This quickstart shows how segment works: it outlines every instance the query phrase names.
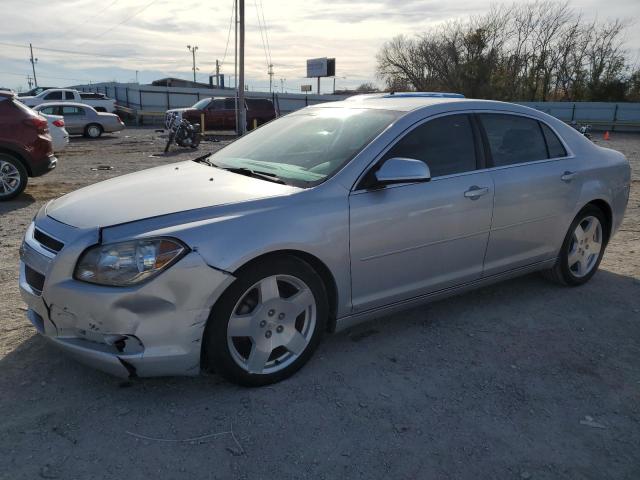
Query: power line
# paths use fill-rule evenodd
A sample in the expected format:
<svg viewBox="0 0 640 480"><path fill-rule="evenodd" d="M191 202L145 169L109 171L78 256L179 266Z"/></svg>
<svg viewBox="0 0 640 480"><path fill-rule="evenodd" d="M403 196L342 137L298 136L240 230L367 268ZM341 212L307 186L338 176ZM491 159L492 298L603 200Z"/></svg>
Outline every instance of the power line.
<svg viewBox="0 0 640 480"><path fill-rule="evenodd" d="M159 0L153 0L147 4L141 9L137 11L131 15L125 18L120 22L105 30L97 34L92 36L92 40L93 39L99 38L108 33L132 19L138 15L143 12ZM87 43L86 40L79 45L83 45Z"/></svg>
<svg viewBox="0 0 640 480"><path fill-rule="evenodd" d="M33 46L34 49L56 53L61 53L71 55L78 55L82 56L106 58L129 60L131 59L138 60L149 60L149 57L143 57L127 55L117 55L75 50L61 49L47 47ZM12 47L29 49L29 44L25 45L5 42L0 42L1 45ZM181 60L174 59L172 60L159 61L159 63L180 64L184 62Z"/></svg>
<svg viewBox="0 0 640 480"><path fill-rule="evenodd" d="M235 4L236 0L232 0L232 7L229 24L227 39L224 53L222 61L220 64L220 66L224 65L227 54L230 41L231 25L232 27L235 8Z"/></svg>
<svg viewBox="0 0 640 480"><path fill-rule="evenodd" d="M270 65L270 63L268 55L261 21L257 0L254 0L254 3L256 11L258 21L258 25L260 34L262 41L266 64L267 64L267 68L269 69Z"/></svg>
<svg viewBox="0 0 640 480"><path fill-rule="evenodd" d="M58 35L62 37L78 26L85 24L89 19L97 18L103 13L119 1L120 0L114 0L105 7L97 12L92 13L92 14L84 19L80 22L75 24L69 28Z"/></svg>
<svg viewBox="0 0 640 480"><path fill-rule="evenodd" d="M272 58L269 39L268 36L268 28L266 22L262 0L258 0L260 1L260 7L262 14L262 21L264 28L265 32L265 36L269 57L269 61L272 65Z"/></svg>

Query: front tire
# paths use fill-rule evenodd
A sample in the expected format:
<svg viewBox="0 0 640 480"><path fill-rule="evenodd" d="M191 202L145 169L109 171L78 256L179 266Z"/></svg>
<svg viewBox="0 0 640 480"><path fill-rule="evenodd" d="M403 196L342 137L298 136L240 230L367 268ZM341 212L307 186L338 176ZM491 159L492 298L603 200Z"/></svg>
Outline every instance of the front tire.
<svg viewBox="0 0 640 480"><path fill-rule="evenodd" d="M6 201L14 198L24 191L27 185L28 179L28 173L22 162L12 155L0 153L0 201Z"/></svg>
<svg viewBox="0 0 640 480"><path fill-rule="evenodd" d="M548 276L553 280L559 283L570 286L579 286L590 280L597 271L605 251L607 242L605 226L606 222L605 216L599 208L593 205L588 205L581 210L572 223L566 235L557 261L553 268L548 271Z"/></svg>
<svg viewBox="0 0 640 480"><path fill-rule="evenodd" d="M289 256L270 259L241 269L234 283L225 291L212 310L204 336L203 365L211 370L216 371L232 382L247 386L260 386L278 382L292 375L308 361L320 342L326 327L328 312L327 295L322 281L312 267L302 260Z"/></svg>

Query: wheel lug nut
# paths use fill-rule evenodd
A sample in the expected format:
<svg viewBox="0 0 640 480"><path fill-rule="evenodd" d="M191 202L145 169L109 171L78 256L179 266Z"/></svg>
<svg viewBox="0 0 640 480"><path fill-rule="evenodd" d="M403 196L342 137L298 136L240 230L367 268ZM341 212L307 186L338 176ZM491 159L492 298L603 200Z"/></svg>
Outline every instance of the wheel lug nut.
<svg viewBox="0 0 640 480"><path fill-rule="evenodd" d="M265 327L266 323L266 321L264 320L262 320L259 325L261 326L259 327Z"/></svg>
<svg viewBox="0 0 640 480"><path fill-rule="evenodd" d="M268 338L270 338L272 336L272 332L269 330L268 329L265 333L265 337Z"/></svg>
<svg viewBox="0 0 640 480"><path fill-rule="evenodd" d="M284 313L280 313L278 316L279 319L281 320L285 318L285 314Z"/></svg>
<svg viewBox="0 0 640 480"><path fill-rule="evenodd" d="M275 314L275 310L271 309L268 312L268 316L273 316Z"/></svg>
<svg viewBox="0 0 640 480"><path fill-rule="evenodd" d="M282 325L279 325L276 330L278 334L279 333L282 333L283 329L284 329Z"/></svg>

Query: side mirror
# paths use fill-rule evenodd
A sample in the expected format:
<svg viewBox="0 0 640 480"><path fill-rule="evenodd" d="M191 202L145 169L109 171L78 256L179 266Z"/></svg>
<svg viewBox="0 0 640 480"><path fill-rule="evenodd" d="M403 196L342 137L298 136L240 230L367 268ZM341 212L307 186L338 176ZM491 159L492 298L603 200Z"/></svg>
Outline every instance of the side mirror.
<svg viewBox="0 0 640 480"><path fill-rule="evenodd" d="M408 158L395 157L386 160L377 172L375 172L375 176L377 183L383 185L401 183L426 182L431 179L430 170L426 163L422 161Z"/></svg>

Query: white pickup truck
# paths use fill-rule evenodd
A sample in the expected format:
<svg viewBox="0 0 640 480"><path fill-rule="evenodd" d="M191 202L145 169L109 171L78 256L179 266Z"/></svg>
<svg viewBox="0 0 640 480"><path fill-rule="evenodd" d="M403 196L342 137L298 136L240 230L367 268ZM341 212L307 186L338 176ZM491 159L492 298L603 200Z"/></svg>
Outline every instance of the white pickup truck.
<svg viewBox="0 0 640 480"><path fill-rule="evenodd" d="M31 96L15 97L29 107L33 107L42 103L67 101L71 102L82 103L93 107L96 111L109 112L111 113L115 112L115 100L106 97L98 98L99 96L93 93L86 93L71 89L48 89L35 96Z"/></svg>

